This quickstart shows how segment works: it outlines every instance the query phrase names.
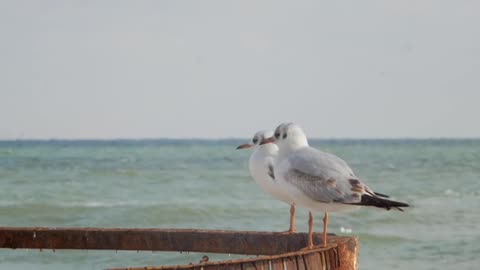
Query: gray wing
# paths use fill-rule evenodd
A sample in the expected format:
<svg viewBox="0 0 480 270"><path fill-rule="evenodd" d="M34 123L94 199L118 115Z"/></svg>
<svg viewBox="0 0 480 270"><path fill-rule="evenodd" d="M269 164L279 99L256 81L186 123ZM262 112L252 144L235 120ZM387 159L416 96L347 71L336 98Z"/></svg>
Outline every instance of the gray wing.
<svg viewBox="0 0 480 270"><path fill-rule="evenodd" d="M334 155L311 148L305 148L288 156L289 168L284 175L284 179L294 185L310 198L316 201L325 202L356 203L360 202L362 194L365 193L366 186L357 178L346 162Z"/></svg>

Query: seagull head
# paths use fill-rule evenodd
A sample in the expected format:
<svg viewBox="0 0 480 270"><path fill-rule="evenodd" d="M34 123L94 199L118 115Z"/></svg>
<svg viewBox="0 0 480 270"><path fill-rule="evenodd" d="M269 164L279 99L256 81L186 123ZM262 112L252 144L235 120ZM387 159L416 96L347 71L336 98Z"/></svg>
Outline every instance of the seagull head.
<svg viewBox="0 0 480 270"><path fill-rule="evenodd" d="M304 132L301 127L296 124L292 123L282 123L275 129L274 136L266 138L265 140L260 143L261 144L274 143L278 145L279 149L290 150L294 150L303 147L308 146L308 141Z"/></svg>
<svg viewBox="0 0 480 270"><path fill-rule="evenodd" d="M236 149L243 149L252 148L252 147L256 149L263 148L272 148L272 146L275 148L277 147L272 145L265 145L267 144L263 143L266 139L272 137L274 132L270 131L266 131L262 130L255 133L250 143L243 144L238 146Z"/></svg>

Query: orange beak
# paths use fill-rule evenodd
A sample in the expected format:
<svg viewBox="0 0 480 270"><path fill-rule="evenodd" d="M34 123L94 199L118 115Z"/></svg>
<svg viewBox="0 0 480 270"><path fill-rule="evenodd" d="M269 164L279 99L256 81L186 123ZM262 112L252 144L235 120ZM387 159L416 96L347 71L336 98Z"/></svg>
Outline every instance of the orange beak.
<svg viewBox="0 0 480 270"><path fill-rule="evenodd" d="M273 143L275 142L275 138L273 136L268 138L267 138L261 141L260 144L261 145L269 143Z"/></svg>
<svg viewBox="0 0 480 270"><path fill-rule="evenodd" d="M239 149L244 149L253 147L253 145L248 143L246 144L239 145L236 149L238 150Z"/></svg>

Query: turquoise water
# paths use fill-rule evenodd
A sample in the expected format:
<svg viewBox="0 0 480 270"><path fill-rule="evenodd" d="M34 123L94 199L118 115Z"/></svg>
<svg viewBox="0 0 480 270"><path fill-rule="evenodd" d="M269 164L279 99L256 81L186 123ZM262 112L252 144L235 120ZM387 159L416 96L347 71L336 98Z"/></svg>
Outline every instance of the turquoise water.
<svg viewBox="0 0 480 270"><path fill-rule="evenodd" d="M247 166L249 151L233 150L242 140L201 141L197 140L167 140L121 141L21 141L0 142L0 226L115 227L198 228L242 230L280 231L288 229L289 207L263 193L249 176ZM346 159L358 175L377 191L391 195L397 199L411 203L413 207L404 212L364 209L348 213L332 213L330 220L330 231L339 234L360 236L360 269L478 269L480 248L480 140L322 140L311 143ZM0 253L0 269L103 269L109 267L118 267L189 263L198 261L203 254L168 252L85 251L13 250L2 249ZM299 230L306 231L307 212L299 209L297 225ZM322 214L317 213L316 230L322 231L321 219ZM214 259L230 258L228 255L214 255Z"/></svg>

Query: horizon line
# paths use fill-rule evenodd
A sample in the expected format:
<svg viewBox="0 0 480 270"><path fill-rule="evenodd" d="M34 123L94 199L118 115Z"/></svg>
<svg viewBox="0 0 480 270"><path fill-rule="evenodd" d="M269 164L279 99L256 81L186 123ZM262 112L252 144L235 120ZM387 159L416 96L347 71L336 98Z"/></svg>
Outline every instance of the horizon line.
<svg viewBox="0 0 480 270"><path fill-rule="evenodd" d="M4 139L0 138L0 142L30 141L138 141L171 140L183 140L185 141L189 140L208 141L231 140L240 140L251 139L248 137L220 137L216 138L212 137L182 137L178 138L174 137L137 137L139 138L131 137L121 137L115 138L110 138L12 138ZM480 140L480 137L312 137L308 140Z"/></svg>

